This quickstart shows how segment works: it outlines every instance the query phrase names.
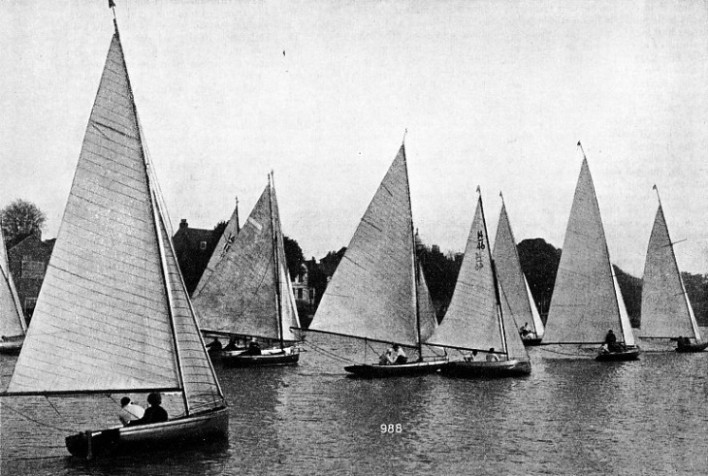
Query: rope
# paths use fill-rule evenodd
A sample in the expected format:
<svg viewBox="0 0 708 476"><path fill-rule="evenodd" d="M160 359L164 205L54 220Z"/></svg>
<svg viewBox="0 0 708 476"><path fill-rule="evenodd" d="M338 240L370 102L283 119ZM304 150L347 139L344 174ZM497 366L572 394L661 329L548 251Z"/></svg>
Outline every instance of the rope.
<svg viewBox="0 0 708 476"><path fill-rule="evenodd" d="M553 353L555 354L569 356L574 357L576 357L580 354L577 352L564 352L552 350L548 348L544 347L539 348L545 352Z"/></svg>
<svg viewBox="0 0 708 476"><path fill-rule="evenodd" d="M355 361L351 359L341 356L333 352L326 350L319 346L313 343L308 341L305 345L307 346L311 346L314 351L326 356L334 360L345 363L355 363Z"/></svg>
<svg viewBox="0 0 708 476"><path fill-rule="evenodd" d="M23 413L4 402L3 401L3 406L6 407L17 414L23 418L36 424L45 427L53 429L57 431L64 432L73 432L78 431L72 428L64 428L55 426L42 422L27 415Z"/></svg>

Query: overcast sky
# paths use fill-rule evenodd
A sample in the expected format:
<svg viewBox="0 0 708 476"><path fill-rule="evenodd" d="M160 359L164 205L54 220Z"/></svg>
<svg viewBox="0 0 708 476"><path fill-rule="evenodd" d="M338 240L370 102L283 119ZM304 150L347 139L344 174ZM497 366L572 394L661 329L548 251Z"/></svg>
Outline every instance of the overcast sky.
<svg viewBox="0 0 708 476"><path fill-rule="evenodd" d="M185 217L193 227L209 228L230 216L237 195L243 221L266 184L268 170L274 170L284 232L299 242L307 258L345 247L399 147L405 130L414 219L425 244L439 244L442 250L462 251L474 212L477 184L482 187L490 235L494 236L502 189L516 240L540 237L561 248L582 157L575 144L582 139L596 187L612 261L640 277L657 204L652 184L659 186L672 238L680 267L692 272L708 273L708 106L708 7L700 1L501 2L497 1L116 1L121 37L146 140L174 226ZM0 3L0 207L18 197L33 201L49 215L45 238L57 233L113 30L112 16L105 0L4 1Z"/></svg>

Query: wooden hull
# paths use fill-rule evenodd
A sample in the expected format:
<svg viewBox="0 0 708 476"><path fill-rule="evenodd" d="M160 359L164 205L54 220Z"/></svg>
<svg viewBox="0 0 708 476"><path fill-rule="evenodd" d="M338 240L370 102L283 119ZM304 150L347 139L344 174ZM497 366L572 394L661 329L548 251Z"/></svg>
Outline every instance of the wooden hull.
<svg viewBox="0 0 708 476"><path fill-rule="evenodd" d="M266 350L260 355L244 355L243 351L232 351L234 352L224 351L220 353L220 360L224 366L233 367L255 367L274 366L297 365L299 361L299 353L294 347L288 347L281 351L279 348L277 352Z"/></svg>
<svg viewBox="0 0 708 476"><path fill-rule="evenodd" d="M701 352L708 348L708 342L700 342L680 345L676 348L676 352L682 353L686 353Z"/></svg>
<svg viewBox="0 0 708 476"><path fill-rule="evenodd" d="M15 355L19 354L22 348L24 340L24 336L17 338L11 338L0 341L0 354Z"/></svg>
<svg viewBox="0 0 708 476"><path fill-rule="evenodd" d="M66 437L65 441L68 451L74 456L87 459L103 456L126 454L170 448L175 448L189 443L190 445L211 443L218 439L228 438L228 408L220 408L206 412L161 423L114 428L105 430L89 431Z"/></svg>
<svg viewBox="0 0 708 476"><path fill-rule="evenodd" d="M625 361L638 360L640 352L640 348L636 346L632 346L619 350L611 351L601 350L598 354L596 358L597 361Z"/></svg>
<svg viewBox="0 0 708 476"><path fill-rule="evenodd" d="M448 363L443 369L442 374L450 376L468 378L497 378L523 376L531 374L531 362L512 359L504 361L456 361Z"/></svg>
<svg viewBox="0 0 708 476"><path fill-rule="evenodd" d="M345 371L352 373L354 376L366 378L380 378L406 376L413 376L434 373L440 371L447 363L446 359L427 361L400 364L387 365L373 364L361 364L344 367Z"/></svg>

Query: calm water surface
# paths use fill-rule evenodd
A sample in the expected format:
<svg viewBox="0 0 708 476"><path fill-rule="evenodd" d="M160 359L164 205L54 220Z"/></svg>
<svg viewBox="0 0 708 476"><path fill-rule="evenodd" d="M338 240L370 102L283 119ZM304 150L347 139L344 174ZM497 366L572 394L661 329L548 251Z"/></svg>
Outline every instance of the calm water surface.
<svg viewBox="0 0 708 476"><path fill-rule="evenodd" d="M362 344L328 336L311 335L298 367L265 369L216 369L230 405L230 438L227 444L208 449L83 463L68 457L63 442L68 433L115 424L119 395L69 399L29 397L3 398L0 406L2 475L38 474L55 475L302 475L306 474L367 475L405 474L410 475L541 475L628 475L708 475L708 354L646 353L638 362L598 363L593 360L557 359L558 355L542 348L532 348L533 372L529 378L494 380L462 380L433 375L416 378L361 380L346 377L341 363L328 354L365 356ZM8 383L16 357L3 357L0 366L3 390ZM381 434L381 424L400 425L401 433ZM177 409L167 401L165 406L174 415ZM372 361L375 353L368 349L366 359ZM133 397L144 404L145 394Z"/></svg>

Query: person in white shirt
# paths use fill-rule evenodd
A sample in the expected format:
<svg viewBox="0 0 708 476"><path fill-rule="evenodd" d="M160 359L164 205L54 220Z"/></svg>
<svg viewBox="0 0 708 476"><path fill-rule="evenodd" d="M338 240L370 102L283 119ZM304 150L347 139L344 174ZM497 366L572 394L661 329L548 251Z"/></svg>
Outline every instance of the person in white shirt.
<svg viewBox="0 0 708 476"><path fill-rule="evenodd" d="M128 397L123 397L121 400L121 410L118 416L123 425L127 426L133 421L141 419L143 417L145 410L140 406L131 402L131 399Z"/></svg>
<svg viewBox="0 0 708 476"><path fill-rule="evenodd" d="M494 353L495 351L495 349L490 347L489 352L486 357L486 361L490 362L494 362L499 361L499 357Z"/></svg>

